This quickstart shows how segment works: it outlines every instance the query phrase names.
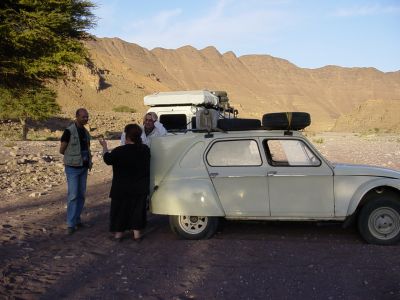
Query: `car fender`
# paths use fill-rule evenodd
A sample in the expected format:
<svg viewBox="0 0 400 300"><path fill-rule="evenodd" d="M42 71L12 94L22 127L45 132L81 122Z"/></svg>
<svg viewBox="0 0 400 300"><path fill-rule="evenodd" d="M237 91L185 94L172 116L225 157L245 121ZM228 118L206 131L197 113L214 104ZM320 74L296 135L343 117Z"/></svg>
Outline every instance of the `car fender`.
<svg viewBox="0 0 400 300"><path fill-rule="evenodd" d="M350 201L347 212L347 216L349 216L353 214L356 210L359 204L367 192L377 187L383 186L387 186L392 187L400 191L400 180L396 179L386 178L376 178L367 182L366 182L359 187L353 195Z"/></svg>
<svg viewBox="0 0 400 300"><path fill-rule="evenodd" d="M221 205L217 194L209 178L176 178L162 181L159 186L152 194L150 205L152 213L166 215L182 215L205 216L225 216L225 213Z"/></svg>

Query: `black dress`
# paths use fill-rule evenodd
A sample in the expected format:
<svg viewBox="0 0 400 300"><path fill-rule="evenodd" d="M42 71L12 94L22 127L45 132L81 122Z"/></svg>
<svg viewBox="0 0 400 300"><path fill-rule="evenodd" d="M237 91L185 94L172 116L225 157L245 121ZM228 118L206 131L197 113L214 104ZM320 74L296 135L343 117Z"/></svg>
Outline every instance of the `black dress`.
<svg viewBox="0 0 400 300"><path fill-rule="evenodd" d="M113 169L113 176L110 194L111 201L110 216L110 232L122 232L126 230L139 230L144 228L146 224L146 202L149 191L150 161L150 151L147 145L139 144L127 144L118 147L110 152L105 153L103 157L104 161L107 165L112 165Z"/></svg>

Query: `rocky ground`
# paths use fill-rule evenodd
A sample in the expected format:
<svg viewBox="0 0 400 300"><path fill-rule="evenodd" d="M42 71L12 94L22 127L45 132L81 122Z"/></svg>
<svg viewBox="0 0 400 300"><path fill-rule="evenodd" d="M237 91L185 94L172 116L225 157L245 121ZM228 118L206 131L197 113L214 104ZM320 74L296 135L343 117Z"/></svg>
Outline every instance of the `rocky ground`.
<svg viewBox="0 0 400 300"><path fill-rule="evenodd" d="M333 299L394 299L400 296L400 282L395 275L399 272L399 261L398 247L381 247L364 244L355 230L344 231L339 227L302 225L226 224L222 233L207 241L180 241L170 232L166 217L149 215L149 223L144 241L140 245L126 241L118 245L108 239L107 226L111 169L102 162L100 145L93 140L94 166L89 176L86 208L83 218L91 226L71 236L65 236L65 180L58 141L0 141L0 297L13 299L98 298L188 299L197 298L280 298L294 299L299 297ZM309 139L330 161L378 165L400 170L400 137L391 135L328 133L321 134L307 133ZM110 147L118 146L118 140L110 140Z"/></svg>
<svg viewBox="0 0 400 300"><path fill-rule="evenodd" d="M62 157L59 153L59 142L53 141L27 141L25 142L12 142L0 143L0 195L4 200L4 197L11 198L22 194L31 198L36 198L51 193L54 188L61 184L65 183L64 167ZM94 166L90 173L90 176L101 173L106 179L111 175L109 168L103 165L102 158L102 152L98 143L94 140L92 150ZM117 145L119 141L110 141L111 145Z"/></svg>

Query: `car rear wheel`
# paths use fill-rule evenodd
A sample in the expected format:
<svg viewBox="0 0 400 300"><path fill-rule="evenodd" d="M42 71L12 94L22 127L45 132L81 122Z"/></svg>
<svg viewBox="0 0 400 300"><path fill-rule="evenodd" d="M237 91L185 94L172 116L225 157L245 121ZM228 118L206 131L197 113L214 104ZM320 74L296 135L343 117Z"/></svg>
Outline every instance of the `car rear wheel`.
<svg viewBox="0 0 400 300"><path fill-rule="evenodd" d="M217 229L219 220L218 217L195 216L183 215L178 216L170 216L170 226L173 232L181 238L195 240L203 239L207 239L214 235Z"/></svg>
<svg viewBox="0 0 400 300"><path fill-rule="evenodd" d="M358 225L359 231L363 238L369 243L383 245L392 245L398 243L400 239L400 202L392 197L387 195L383 195L370 201L361 210L358 220Z"/></svg>

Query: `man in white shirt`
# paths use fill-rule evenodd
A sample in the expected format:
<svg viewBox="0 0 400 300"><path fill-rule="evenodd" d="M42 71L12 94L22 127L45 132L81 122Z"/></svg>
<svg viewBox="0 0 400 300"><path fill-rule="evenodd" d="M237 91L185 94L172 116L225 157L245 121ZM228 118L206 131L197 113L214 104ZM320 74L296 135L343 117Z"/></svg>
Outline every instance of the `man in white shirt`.
<svg viewBox="0 0 400 300"><path fill-rule="evenodd" d="M141 137L143 144L145 144L150 147L151 139L152 137L159 136L163 136L167 134L167 130L164 127L159 121L158 123L158 117L156 113L152 112L149 112L144 115L142 130L143 130ZM121 136L121 145L125 145L125 132L123 132Z"/></svg>

